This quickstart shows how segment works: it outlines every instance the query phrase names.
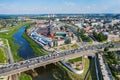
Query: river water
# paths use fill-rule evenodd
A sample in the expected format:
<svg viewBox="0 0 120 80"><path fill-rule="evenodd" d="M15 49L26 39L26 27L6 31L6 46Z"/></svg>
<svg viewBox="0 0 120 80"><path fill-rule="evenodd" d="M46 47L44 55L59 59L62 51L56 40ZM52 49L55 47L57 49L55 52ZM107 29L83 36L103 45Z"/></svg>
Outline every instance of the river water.
<svg viewBox="0 0 120 80"><path fill-rule="evenodd" d="M24 58L22 59L27 59L35 57L35 56L32 49L29 44L22 36L22 34L23 34L25 30L25 26L21 27L18 31L19 32L16 32L13 36L13 38L16 40L14 42L18 44L19 44L20 47L18 52L20 57Z"/></svg>

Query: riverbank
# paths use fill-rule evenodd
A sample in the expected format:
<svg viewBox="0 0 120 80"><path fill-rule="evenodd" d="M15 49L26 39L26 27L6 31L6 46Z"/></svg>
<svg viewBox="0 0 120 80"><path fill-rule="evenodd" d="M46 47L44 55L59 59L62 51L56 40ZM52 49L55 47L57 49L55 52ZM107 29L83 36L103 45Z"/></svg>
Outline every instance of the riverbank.
<svg viewBox="0 0 120 80"><path fill-rule="evenodd" d="M14 61L17 62L23 60L23 58L21 58L18 54L18 49L20 48L19 44L18 44L14 42L15 40L13 37L13 36L21 27L26 26L32 23L29 22L25 24L23 23L22 23L18 26L14 27L11 29L5 32L1 32L0 34L0 38L7 39L9 43L12 54ZM26 74L21 74L19 78L21 80L30 80L31 79L32 80L32 77Z"/></svg>
<svg viewBox="0 0 120 80"><path fill-rule="evenodd" d="M18 26L14 27L9 30L5 32L1 32L0 34L0 38L7 39L9 43L12 54L14 61L17 62L23 60L23 58L21 58L18 54L18 50L20 47L18 43L17 45L14 41L13 35L18 31L21 27L26 26L32 23L30 22L25 22L27 23L21 22Z"/></svg>
<svg viewBox="0 0 120 80"><path fill-rule="evenodd" d="M0 38L3 38L8 40L10 46L11 52L12 50L12 55L14 59L15 62L17 62L23 59L19 57L17 53L18 51L17 50L19 49L19 45L15 43L14 44L14 40L12 36L25 24L21 23L19 26L14 27L8 31L4 32L1 32L0 34Z"/></svg>
<svg viewBox="0 0 120 80"><path fill-rule="evenodd" d="M89 64L90 62L88 58L85 58L85 68L84 66L85 69L83 73L79 75L80 74L76 74L71 71L64 66L59 62L55 64L50 64L45 66L47 67L43 67L37 68L35 69L35 73L36 71L38 75L39 73L39 76L33 77L33 80L83 80L86 74L89 67ZM27 74L31 75L33 74L29 71L25 73L27 73Z"/></svg>
<svg viewBox="0 0 120 80"><path fill-rule="evenodd" d="M76 57L78 58L71 59L65 62L61 62L64 66L74 73L77 74L82 74L84 70L84 57L82 56L80 57Z"/></svg>
<svg viewBox="0 0 120 80"><path fill-rule="evenodd" d="M45 53L42 49L42 47L41 47L34 41L29 37L28 36L25 32L24 32L22 36L29 44L32 48L36 56L40 56L45 55Z"/></svg>
<svg viewBox="0 0 120 80"><path fill-rule="evenodd" d="M32 80L32 77L29 75L23 73L19 76L19 80Z"/></svg>
<svg viewBox="0 0 120 80"><path fill-rule="evenodd" d="M83 73L79 75L80 74L76 74L72 72L60 63L57 64L58 67L65 73L67 74L65 75L69 77L69 79L64 79L67 80L83 80L85 76L85 74L86 74L89 67L90 62L88 58L85 58L85 62L84 65L85 63L84 68L84 72ZM55 75L57 77L58 76L59 78L59 75L52 74ZM58 71L56 74L60 74Z"/></svg>

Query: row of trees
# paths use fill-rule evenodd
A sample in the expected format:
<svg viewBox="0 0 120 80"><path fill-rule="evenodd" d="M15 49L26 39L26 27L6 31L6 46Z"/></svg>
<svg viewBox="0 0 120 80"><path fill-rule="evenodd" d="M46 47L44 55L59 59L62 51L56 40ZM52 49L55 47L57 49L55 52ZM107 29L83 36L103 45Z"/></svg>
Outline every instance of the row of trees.
<svg viewBox="0 0 120 80"><path fill-rule="evenodd" d="M86 35L85 34L85 30L83 29L78 29L78 31L76 31L80 34L80 38L81 37L83 41L90 42L91 42L90 38Z"/></svg>
<svg viewBox="0 0 120 80"><path fill-rule="evenodd" d="M119 68L117 66L119 63L118 58L116 57L118 57L116 52L114 51L110 52L108 47L107 46L104 50L105 52L104 56L108 64L108 66L109 66L112 73L112 74L116 80L118 80L117 74L118 76L119 73Z"/></svg>
<svg viewBox="0 0 120 80"><path fill-rule="evenodd" d="M102 42L107 40L108 38L108 36L103 34L102 32L98 33L97 32L93 32L93 35L97 41Z"/></svg>

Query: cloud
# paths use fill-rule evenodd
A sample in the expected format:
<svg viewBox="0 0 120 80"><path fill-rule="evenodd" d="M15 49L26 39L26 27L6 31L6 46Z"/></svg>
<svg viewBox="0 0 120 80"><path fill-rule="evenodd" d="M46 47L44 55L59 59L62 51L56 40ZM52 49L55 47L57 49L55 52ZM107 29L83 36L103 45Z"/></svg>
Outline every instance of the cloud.
<svg viewBox="0 0 120 80"><path fill-rule="evenodd" d="M0 3L0 14L3 13L20 13L18 14L23 13L31 13L33 14L36 13L34 14L39 13L37 14L42 13L104 13L108 12L106 13L114 12L112 13L120 12L120 0L115 0L117 1L111 0L105 0L107 1L102 0L98 1L99 0L92 0L95 2L88 1L90 2L86 2L87 0L62 0L59 2L54 2L49 4L44 2L43 4L41 0L40 3L41 4L35 4L31 3L33 4L23 3L16 2L12 1L15 3L7 3L3 2L5 3ZM55 5L52 4L54 3ZM56 0L52 0L54 1Z"/></svg>
<svg viewBox="0 0 120 80"><path fill-rule="evenodd" d="M0 7L4 7L8 5L6 4L0 3Z"/></svg>
<svg viewBox="0 0 120 80"><path fill-rule="evenodd" d="M68 6L72 6L77 5L73 2L65 2L65 5Z"/></svg>

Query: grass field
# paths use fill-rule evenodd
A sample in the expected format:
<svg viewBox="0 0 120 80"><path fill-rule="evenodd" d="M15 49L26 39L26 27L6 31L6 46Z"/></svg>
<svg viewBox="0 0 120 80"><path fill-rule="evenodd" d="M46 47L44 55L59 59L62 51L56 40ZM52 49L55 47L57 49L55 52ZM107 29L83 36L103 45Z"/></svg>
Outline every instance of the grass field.
<svg viewBox="0 0 120 80"><path fill-rule="evenodd" d="M70 48L74 48L73 49L80 47L76 44L74 44L70 46L72 47Z"/></svg>
<svg viewBox="0 0 120 80"><path fill-rule="evenodd" d="M67 44L60 46L54 48L58 48L60 50L65 50L74 49L79 47L79 45L75 44Z"/></svg>
<svg viewBox="0 0 120 80"><path fill-rule="evenodd" d="M6 39L2 38L0 38L0 42L3 42L3 45L6 47L8 47Z"/></svg>
<svg viewBox="0 0 120 80"><path fill-rule="evenodd" d="M22 23L18 26L14 27L8 31L4 32L1 32L0 35L1 38L7 38L5 39L12 37L14 33L15 34L19 29L19 27L20 29L23 24Z"/></svg>
<svg viewBox="0 0 120 80"><path fill-rule="evenodd" d="M116 44L120 44L120 39L119 41L115 41Z"/></svg>
<svg viewBox="0 0 120 80"><path fill-rule="evenodd" d="M68 60L69 63L75 62L82 61L82 57L77 57L79 58L76 58Z"/></svg>
<svg viewBox="0 0 120 80"><path fill-rule="evenodd" d="M76 74L72 72L64 66L61 64L59 62L57 66L64 72L65 76L64 75L65 79L63 80L83 80L89 67L89 64L90 62L88 58L83 59L85 60L84 63L85 61L84 66L84 72L83 73L79 75L80 74ZM62 79L58 79L56 80L60 80ZM59 73L58 72L58 74L59 74ZM66 78L67 77L69 78Z"/></svg>
<svg viewBox="0 0 120 80"><path fill-rule="evenodd" d="M12 38L8 38L9 43L10 47L14 60L14 62L17 62L23 60L20 56L19 58L18 52L19 46L20 48L19 44L14 43L14 39Z"/></svg>
<svg viewBox="0 0 120 80"><path fill-rule="evenodd" d="M23 75L22 73L19 77L19 80L32 80L32 77L29 75L23 73Z"/></svg>
<svg viewBox="0 0 120 80"><path fill-rule="evenodd" d="M60 47L60 50L66 50L66 48L67 47L64 46Z"/></svg>
<svg viewBox="0 0 120 80"><path fill-rule="evenodd" d="M3 78L4 79L0 79L1 80L7 80Z"/></svg>
<svg viewBox="0 0 120 80"><path fill-rule="evenodd" d="M8 61L7 54L6 56L6 51L4 49L0 48L0 63L7 63Z"/></svg>

